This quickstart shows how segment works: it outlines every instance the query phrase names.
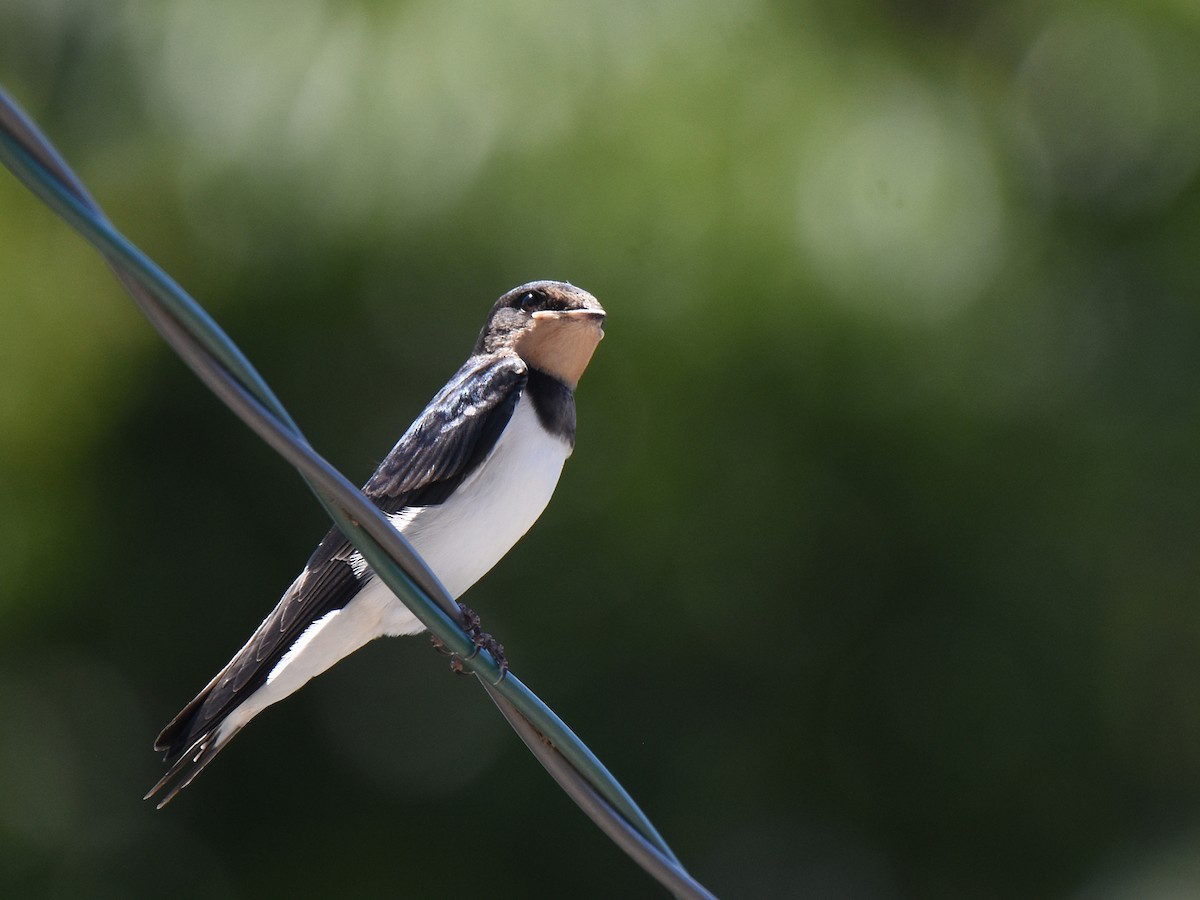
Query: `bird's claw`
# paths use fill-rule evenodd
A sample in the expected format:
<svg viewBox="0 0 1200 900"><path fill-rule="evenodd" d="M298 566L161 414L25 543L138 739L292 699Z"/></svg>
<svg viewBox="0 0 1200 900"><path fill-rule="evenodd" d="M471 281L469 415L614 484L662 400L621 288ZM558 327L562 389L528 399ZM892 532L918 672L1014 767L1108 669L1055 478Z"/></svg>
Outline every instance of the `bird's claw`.
<svg viewBox="0 0 1200 900"><path fill-rule="evenodd" d="M460 602L459 606L464 618L464 625L473 642L475 649L469 658L473 658L482 649L488 651L495 660L500 671L499 681L503 681L507 674L509 667L505 654L504 647L493 635L482 630L480 617L474 610Z"/></svg>
<svg viewBox="0 0 1200 900"><path fill-rule="evenodd" d="M482 630L480 617L474 610L460 602L459 606L463 617L463 627L471 638L475 649L465 659L473 659L481 649L488 651L495 660L500 671L500 677L498 683L506 677L509 667L504 650L504 646L489 633ZM465 674L464 658L447 649L444 642L435 635L431 635L431 642L435 650L451 657L450 664L452 671L458 674Z"/></svg>

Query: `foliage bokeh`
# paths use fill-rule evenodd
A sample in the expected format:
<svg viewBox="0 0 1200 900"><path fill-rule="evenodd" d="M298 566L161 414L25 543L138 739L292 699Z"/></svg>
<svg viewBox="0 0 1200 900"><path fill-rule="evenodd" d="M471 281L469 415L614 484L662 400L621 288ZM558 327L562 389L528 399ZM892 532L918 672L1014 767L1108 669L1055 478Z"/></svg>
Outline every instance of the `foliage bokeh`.
<svg viewBox="0 0 1200 900"><path fill-rule="evenodd" d="M261 370L318 449L360 480L466 353L491 299L522 280L563 277L593 291L609 309L609 334L581 386L579 447L542 522L469 596L522 675L613 768L696 876L721 896L1156 898L1200 893L1200 488L1200 16L1191 2L968 2L495 4L0 1L0 80L47 130L118 226L208 307ZM215 402L156 338L91 250L6 174L0 176L0 872L3 896L386 896L481 890L495 896L660 896L557 791L468 679L455 679L421 641L378 641L258 720L164 813L138 799L160 771L149 742L266 614L326 525L296 478Z"/></svg>

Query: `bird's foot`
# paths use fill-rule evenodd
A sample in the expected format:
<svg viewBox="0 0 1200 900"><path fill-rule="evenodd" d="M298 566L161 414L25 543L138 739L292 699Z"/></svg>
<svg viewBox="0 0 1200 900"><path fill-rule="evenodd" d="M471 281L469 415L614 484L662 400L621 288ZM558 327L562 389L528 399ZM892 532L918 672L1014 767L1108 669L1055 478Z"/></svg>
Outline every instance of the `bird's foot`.
<svg viewBox="0 0 1200 900"><path fill-rule="evenodd" d="M503 681L508 672L509 666L505 655L504 646L491 634L482 630L480 617L474 610L459 601L459 606L464 618L465 627L472 640L475 647L472 657L478 653L480 649L487 650L495 660L500 672L499 681Z"/></svg>
<svg viewBox="0 0 1200 900"><path fill-rule="evenodd" d="M450 669L457 674L467 674L462 657L446 647L445 642L438 635L430 634L430 640L432 645L436 652L444 656L450 657ZM472 655L478 652L477 648Z"/></svg>
<svg viewBox="0 0 1200 900"><path fill-rule="evenodd" d="M503 645L489 633L482 630L480 617L474 610L460 602L459 606L463 616L463 625L467 633L471 638L475 649L466 659L474 658L481 649L488 651L495 660L500 671L500 681L504 680L509 668ZM431 635L431 642L435 650L442 654L451 657L450 665L452 670L459 674L466 674L463 658L446 648L445 643L435 635Z"/></svg>

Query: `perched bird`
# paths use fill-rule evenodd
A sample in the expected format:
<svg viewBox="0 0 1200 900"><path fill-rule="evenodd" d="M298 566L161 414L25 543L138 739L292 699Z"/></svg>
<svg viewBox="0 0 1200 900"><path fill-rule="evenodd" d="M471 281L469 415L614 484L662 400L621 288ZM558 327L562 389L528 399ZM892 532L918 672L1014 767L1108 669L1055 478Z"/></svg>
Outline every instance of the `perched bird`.
<svg viewBox="0 0 1200 900"><path fill-rule="evenodd" d="M455 599L488 572L532 525L547 505L575 441L576 413L573 392L603 334L605 311L591 294L564 282L538 281L514 288L496 301L467 361L435 396L362 488L415 548ZM171 767L145 798L168 788L158 808L171 801L254 716L376 637L417 634L425 628L375 574L336 526L317 547L307 565L242 649L164 729L154 743Z"/></svg>

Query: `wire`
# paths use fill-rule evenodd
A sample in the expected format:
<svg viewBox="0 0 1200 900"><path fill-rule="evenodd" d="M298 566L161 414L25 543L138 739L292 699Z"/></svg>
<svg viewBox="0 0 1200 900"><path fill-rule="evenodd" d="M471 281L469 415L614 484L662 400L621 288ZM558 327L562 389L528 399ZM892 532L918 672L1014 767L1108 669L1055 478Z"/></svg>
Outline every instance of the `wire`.
<svg viewBox="0 0 1200 900"><path fill-rule="evenodd" d="M256 370L201 306L135 246L116 231L81 182L41 132L0 87L0 160L34 193L98 249L139 308L168 343L204 383L263 440L298 470L346 536L360 551L377 574L410 609L476 675L505 718L555 780L593 821L633 860L677 896L705 900L714 896L689 875L642 811L611 774L569 728L511 672L503 680L495 660L485 651L475 653L474 643L464 629L460 609L409 543L360 491L314 450Z"/></svg>

